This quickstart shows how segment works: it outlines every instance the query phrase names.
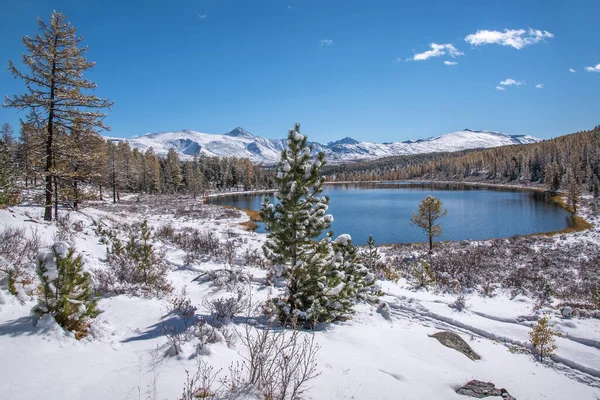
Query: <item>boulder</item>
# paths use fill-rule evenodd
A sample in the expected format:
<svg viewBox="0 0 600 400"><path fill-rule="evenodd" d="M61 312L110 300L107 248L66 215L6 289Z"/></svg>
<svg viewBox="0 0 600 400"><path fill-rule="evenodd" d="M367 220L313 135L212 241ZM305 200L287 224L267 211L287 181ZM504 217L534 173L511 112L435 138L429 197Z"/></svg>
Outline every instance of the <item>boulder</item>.
<svg viewBox="0 0 600 400"><path fill-rule="evenodd" d="M442 331L428 336L435 338L442 344L447 347L454 349L460 352L465 355L472 360L480 360L481 358L460 336L452 332Z"/></svg>
<svg viewBox="0 0 600 400"><path fill-rule="evenodd" d="M569 306L565 306L562 310L562 314L563 316L568 318L572 316L573 312L573 309Z"/></svg>
<svg viewBox="0 0 600 400"><path fill-rule="evenodd" d="M472 380L462 387L456 391L456 393L476 398L482 398L495 396L503 399L510 400L517 400L512 396L504 389L500 388L496 388L494 384L490 382L484 382L476 380Z"/></svg>

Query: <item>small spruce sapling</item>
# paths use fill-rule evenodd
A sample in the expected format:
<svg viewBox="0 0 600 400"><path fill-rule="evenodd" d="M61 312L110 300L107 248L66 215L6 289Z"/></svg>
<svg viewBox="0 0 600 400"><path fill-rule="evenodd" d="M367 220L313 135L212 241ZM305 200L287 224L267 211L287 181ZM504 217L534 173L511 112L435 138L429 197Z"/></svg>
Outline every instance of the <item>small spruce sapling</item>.
<svg viewBox="0 0 600 400"><path fill-rule="evenodd" d="M555 337L561 337L562 335L560 332L553 329L554 324L550 323L548 317L545 313L538 320L529 333L531 342L535 351L539 354L540 362L543 362L543 356L551 356L557 348L555 344Z"/></svg>
<svg viewBox="0 0 600 400"><path fill-rule="evenodd" d="M370 271L374 271L376 268L378 263L380 262L381 256L379 253L372 235L370 235L368 240L367 247L364 258L366 266Z"/></svg>
<svg viewBox="0 0 600 400"><path fill-rule="evenodd" d="M435 276L430 266L429 262L424 259L419 259L413 266L411 271L411 275L413 279L415 287L419 288L426 287L431 285L435 285Z"/></svg>
<svg viewBox="0 0 600 400"><path fill-rule="evenodd" d="M39 292L38 304L32 309L32 313L39 318L45 314L51 315L62 328L74 332L78 340L88 334L89 319L96 317L99 313L97 302L92 292L89 273L84 271L81 255L75 256L74 249L69 247L67 242L56 242L50 252L38 254L37 274L41 282Z"/></svg>

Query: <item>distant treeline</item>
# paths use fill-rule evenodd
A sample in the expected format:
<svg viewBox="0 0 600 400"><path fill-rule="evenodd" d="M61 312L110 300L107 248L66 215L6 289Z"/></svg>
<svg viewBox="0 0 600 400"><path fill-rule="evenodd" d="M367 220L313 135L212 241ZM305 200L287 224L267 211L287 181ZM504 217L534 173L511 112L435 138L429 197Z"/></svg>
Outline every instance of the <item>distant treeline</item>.
<svg viewBox="0 0 600 400"><path fill-rule="evenodd" d="M549 189L554 190L565 188L572 183L577 183L582 188L598 196L600 191L600 126L596 126L593 130L579 132L536 143L450 153L439 153L392 157L365 162L325 167L324 173L329 181L409 180L414 179L460 181L470 180L487 181L495 183L547 184Z"/></svg>

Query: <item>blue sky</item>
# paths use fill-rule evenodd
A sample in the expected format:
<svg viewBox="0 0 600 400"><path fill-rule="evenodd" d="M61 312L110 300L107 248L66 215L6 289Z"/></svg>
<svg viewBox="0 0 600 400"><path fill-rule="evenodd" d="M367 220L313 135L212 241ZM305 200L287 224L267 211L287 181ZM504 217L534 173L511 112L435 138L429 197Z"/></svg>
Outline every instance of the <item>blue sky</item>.
<svg viewBox="0 0 600 400"><path fill-rule="evenodd" d="M422 138L468 128L496 130L512 134L527 134L548 138L600 125L600 36L597 32L600 1L347 1L279 0L254 1L202 0L142 1L22 0L5 2L2 7L4 17L0 29L0 65L8 66L8 60L19 61L24 50L20 38L37 33L36 16L47 20L53 9L63 12L89 45L88 58L98 64L87 76L98 84L97 95L112 99L115 104L106 121L111 127L110 136L127 137L153 132L190 129L211 133L224 133L238 126L268 138L281 138L298 121L310 140L325 142L349 136L359 140L380 142ZM24 85L3 68L0 72L0 94L9 95L24 91ZM0 111L0 123L9 122L15 127L24 115L3 107Z"/></svg>

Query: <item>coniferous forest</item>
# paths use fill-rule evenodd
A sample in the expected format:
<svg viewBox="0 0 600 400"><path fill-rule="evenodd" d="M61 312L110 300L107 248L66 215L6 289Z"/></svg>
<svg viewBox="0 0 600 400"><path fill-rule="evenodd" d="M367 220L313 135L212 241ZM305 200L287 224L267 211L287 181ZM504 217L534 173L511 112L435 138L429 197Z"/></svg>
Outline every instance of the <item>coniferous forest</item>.
<svg viewBox="0 0 600 400"><path fill-rule="evenodd" d="M350 181L355 182L381 180L387 181L416 179L446 181L478 181L499 184L517 184L530 185L545 184L551 190L567 189L570 184L578 184L584 191L593 193L597 198L600 194L600 125L591 130L579 132L531 144L449 153L437 153L385 158L373 161L327 167L324 172L329 181Z"/></svg>

